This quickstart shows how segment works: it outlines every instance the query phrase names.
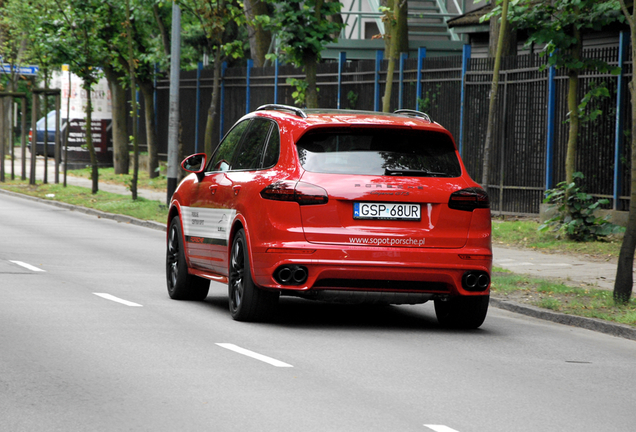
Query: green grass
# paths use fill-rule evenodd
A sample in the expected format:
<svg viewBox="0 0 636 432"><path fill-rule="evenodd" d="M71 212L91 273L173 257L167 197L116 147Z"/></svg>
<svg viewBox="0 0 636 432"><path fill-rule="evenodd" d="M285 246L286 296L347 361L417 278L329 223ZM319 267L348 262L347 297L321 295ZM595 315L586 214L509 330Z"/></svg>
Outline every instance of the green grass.
<svg viewBox="0 0 636 432"><path fill-rule="evenodd" d="M167 191L167 179L165 175L160 175L156 178L150 179L147 171L139 170L138 175L138 189L148 189L158 191ZM115 174L114 168L99 168L99 182L102 182L126 186L130 188L132 180L132 170L130 174ZM90 179L91 177L91 168L83 168L85 169L70 170L66 173L69 175Z"/></svg>
<svg viewBox="0 0 636 432"><path fill-rule="evenodd" d="M613 299L612 292L608 290L572 287L555 281L508 273L502 273L494 269L492 277L491 293L493 297L503 298L521 303L525 303L566 314L599 319L628 325L636 327L636 299L632 298L627 305L616 305Z"/></svg>
<svg viewBox="0 0 636 432"><path fill-rule="evenodd" d="M618 257L622 240L620 236L611 236L604 241L588 242L577 242L556 237L554 233L550 231L538 232L540 222L531 220L505 221L494 219L492 225L493 246L507 246L534 249L554 253L568 253L588 256L601 259L614 259Z"/></svg>
<svg viewBox="0 0 636 432"><path fill-rule="evenodd" d="M144 220L151 220L166 224L167 216L167 207L160 202L139 198L133 201L131 195L120 195L102 191L92 194L90 189L74 186L65 187L61 184L43 184L39 182L34 186L30 186L27 181L15 180L0 183L0 187L7 190L48 200L53 200L90 208L110 213L125 215Z"/></svg>

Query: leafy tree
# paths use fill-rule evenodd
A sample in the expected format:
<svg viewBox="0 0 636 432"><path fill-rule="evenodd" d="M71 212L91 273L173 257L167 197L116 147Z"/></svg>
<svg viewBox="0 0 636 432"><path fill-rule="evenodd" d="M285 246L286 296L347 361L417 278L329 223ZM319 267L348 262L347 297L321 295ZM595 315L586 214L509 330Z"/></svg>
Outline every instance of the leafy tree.
<svg viewBox="0 0 636 432"><path fill-rule="evenodd" d="M539 2L531 0L511 0L510 5L510 14L509 19L512 25L529 31L528 43L545 44L544 54L548 54L547 65L567 69L568 79L568 96L569 128L565 171L567 184L572 183L575 170L576 152L580 122L579 97L579 72L586 70L606 72L613 70L606 62L582 57L582 32L588 30L599 30L616 21L624 22L624 18L620 13L620 6L618 0L556 0L548 2ZM501 5L493 10L494 15L501 13Z"/></svg>
<svg viewBox="0 0 636 432"><path fill-rule="evenodd" d="M154 105L153 101L155 64L166 65L169 52L169 44L163 23L164 16L160 0L130 0L130 20L126 19L125 9L118 3L111 3L110 25L106 28L104 37L109 43L109 56L102 65L109 79L113 93L113 124L118 118L120 123L126 121L124 86L130 87L131 77L129 73L133 65L134 78L143 96L147 144L149 157L148 172L151 179L157 176L159 167ZM125 144L114 158L121 160L121 169L128 173L128 136L126 132L126 122L119 127L122 141L125 137ZM127 40L129 32L132 37L131 41ZM129 42L132 46L132 54L130 51Z"/></svg>
<svg viewBox="0 0 636 432"><path fill-rule="evenodd" d="M19 64L27 62L33 62L39 65L45 86L48 87L49 78L51 70L60 65L59 59L55 58L51 53L50 46L47 36L46 22L50 21L54 6L51 1L31 2L12 0L4 0L0 17L0 25L4 30L4 42L0 44L0 55L4 56L4 61L8 63ZM15 91L20 76L14 72L8 76L8 91ZM48 99L44 97L44 110L46 113Z"/></svg>
<svg viewBox="0 0 636 432"><path fill-rule="evenodd" d="M493 138L493 132L495 124L495 116L496 104L499 81L499 73L504 46L504 42L508 24L508 10L509 0L502 0L501 19L501 23L498 32L498 39L493 72L493 77L490 94L488 121L487 122L487 130L485 140L482 165L482 184L484 188L488 188L489 178L490 154Z"/></svg>
<svg viewBox="0 0 636 432"><path fill-rule="evenodd" d="M254 67L263 67L271 44L271 32L265 28L264 23L269 21L269 12L266 3L262 0L244 0L244 8L247 21L251 57L254 62Z"/></svg>
<svg viewBox="0 0 636 432"><path fill-rule="evenodd" d="M108 24L105 20L109 12L107 3L100 0L53 0L56 7L55 14L60 18L48 24L48 39L54 58L62 59L69 65L69 69L83 80L82 86L87 96L85 123L86 145L89 152L91 162L92 194L98 193L98 171L97 160L92 135L92 86L100 79L101 71L95 66L102 64L107 51L107 43L101 36L104 27Z"/></svg>
<svg viewBox="0 0 636 432"><path fill-rule="evenodd" d="M285 1L267 0L275 5L275 12L270 25L274 34L278 39L280 53L284 61L304 68L307 83L306 96L307 108L318 108L318 96L316 82L317 65L321 58L320 54L327 44L336 40L336 36L344 25L330 18L339 13L342 6L340 2L325 0L291 0Z"/></svg>
<svg viewBox="0 0 636 432"><path fill-rule="evenodd" d="M621 247L619 255L616 278L614 287L613 296L615 302L622 304L626 304L631 297L633 286L633 274L634 256L636 248L636 130L636 79L633 74L629 85L631 96L632 115L631 122L631 186L629 212L626 230ZM630 27L630 34L632 58L636 58L636 11L633 6L633 1L631 5L631 12L624 0L620 0L621 9Z"/></svg>
<svg viewBox="0 0 636 432"><path fill-rule="evenodd" d="M196 48L199 52L211 55L214 70L213 87L211 102L208 110L205 133L204 144L205 152L211 154L212 150L214 122L217 114L217 109L220 91L222 64L226 59L231 58L235 59L243 57L245 41L239 35L239 26L245 23L245 15L238 2L231 0L180 0L181 8L191 17L191 22L185 22L183 29L186 36L184 41Z"/></svg>

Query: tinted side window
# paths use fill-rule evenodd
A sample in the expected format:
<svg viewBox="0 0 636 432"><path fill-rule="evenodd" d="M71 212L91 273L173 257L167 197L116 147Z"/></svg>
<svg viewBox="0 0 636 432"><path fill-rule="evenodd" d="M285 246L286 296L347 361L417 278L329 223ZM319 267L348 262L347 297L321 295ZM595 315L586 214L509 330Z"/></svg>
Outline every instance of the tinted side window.
<svg viewBox="0 0 636 432"><path fill-rule="evenodd" d="M233 155L241 140L243 133L249 124L249 120L245 120L234 127L226 136L217 148L208 166L208 171L227 171L230 167Z"/></svg>
<svg viewBox="0 0 636 432"><path fill-rule="evenodd" d="M232 170L255 170L260 168L261 156L270 130L272 126L272 122L261 118L257 118L252 120L250 127L246 134L236 159L232 166Z"/></svg>
<svg viewBox="0 0 636 432"><path fill-rule="evenodd" d="M263 168L270 168L276 165L277 161L278 163L280 148L280 140L278 126L279 125L275 124L270 135L270 137L266 147L262 164Z"/></svg>

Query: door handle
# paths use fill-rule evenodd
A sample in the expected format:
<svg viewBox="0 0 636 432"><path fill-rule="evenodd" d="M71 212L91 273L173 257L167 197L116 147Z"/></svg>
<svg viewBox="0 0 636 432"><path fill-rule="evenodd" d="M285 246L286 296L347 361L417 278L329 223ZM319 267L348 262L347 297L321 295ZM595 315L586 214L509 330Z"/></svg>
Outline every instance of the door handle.
<svg viewBox="0 0 636 432"><path fill-rule="evenodd" d="M239 193L241 189L241 186L237 185L235 186L233 186L234 195L237 196Z"/></svg>
<svg viewBox="0 0 636 432"><path fill-rule="evenodd" d="M215 194L217 190L217 186L215 185L211 185L213 186L209 186L209 189L212 195L216 195Z"/></svg>

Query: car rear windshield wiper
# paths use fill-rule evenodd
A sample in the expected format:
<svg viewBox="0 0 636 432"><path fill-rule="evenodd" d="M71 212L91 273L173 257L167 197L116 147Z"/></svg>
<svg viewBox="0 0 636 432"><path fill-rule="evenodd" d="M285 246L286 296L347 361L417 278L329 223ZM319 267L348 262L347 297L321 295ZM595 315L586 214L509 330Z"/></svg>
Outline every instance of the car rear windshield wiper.
<svg viewBox="0 0 636 432"><path fill-rule="evenodd" d="M399 170L385 169L384 175L397 176L404 176L435 177L452 177L448 173L436 172L425 170Z"/></svg>

